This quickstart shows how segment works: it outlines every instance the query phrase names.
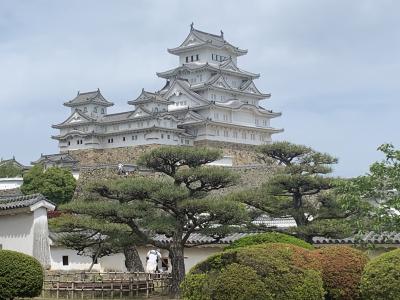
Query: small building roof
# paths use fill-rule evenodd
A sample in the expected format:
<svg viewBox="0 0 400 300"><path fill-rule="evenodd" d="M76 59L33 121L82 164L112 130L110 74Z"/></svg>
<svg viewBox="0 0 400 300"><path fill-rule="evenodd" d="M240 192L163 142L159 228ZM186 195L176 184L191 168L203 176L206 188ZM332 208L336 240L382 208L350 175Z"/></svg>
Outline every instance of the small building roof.
<svg viewBox="0 0 400 300"><path fill-rule="evenodd" d="M3 211L12 210L22 208L30 208L31 210L32 211L36 209L35 204L42 204L39 206L43 206L45 207L49 210L54 210L56 205L48 200L41 194L33 194L31 195L27 195L12 197L8 197L0 199L0 212Z"/></svg>
<svg viewBox="0 0 400 300"><path fill-rule="evenodd" d="M45 155L41 154L40 158L35 161L31 162L33 165L38 164L46 163L63 164L78 164L76 163L80 162L73 158L70 154L66 153L59 153L55 154L49 154Z"/></svg>
<svg viewBox="0 0 400 300"><path fill-rule="evenodd" d="M105 99L101 93L99 89L95 91L80 93L79 90L77 96L73 99L64 103L64 105L68 107L72 107L93 103L97 104L101 106L106 106L106 107L115 105L113 103Z"/></svg>
<svg viewBox="0 0 400 300"><path fill-rule="evenodd" d="M5 159L5 160L1 158L0 161L0 166L2 166L8 164L12 164L14 166L23 170L26 170L30 168L29 166L26 166L16 160L14 156L13 158L9 159Z"/></svg>
<svg viewBox="0 0 400 300"><path fill-rule="evenodd" d="M316 245L322 245L343 244L362 245L373 244L377 245L382 244L382 245L395 244L400 244L400 232L385 232L379 233L371 231L363 234L355 235L351 237L345 238L340 238L318 237L313 237L313 243Z"/></svg>

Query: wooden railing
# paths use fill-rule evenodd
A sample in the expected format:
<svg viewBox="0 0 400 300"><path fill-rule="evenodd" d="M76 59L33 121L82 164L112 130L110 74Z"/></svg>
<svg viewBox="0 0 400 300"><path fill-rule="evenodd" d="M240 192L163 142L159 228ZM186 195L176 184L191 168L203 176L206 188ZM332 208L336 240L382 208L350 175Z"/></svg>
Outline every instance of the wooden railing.
<svg viewBox="0 0 400 300"><path fill-rule="evenodd" d="M137 272L133 273L121 272L47 272L45 278L42 295L42 298L66 298L70 299L79 298L124 298L142 295L148 297L155 293L160 295L164 295L168 293L170 285L170 273L145 273Z"/></svg>

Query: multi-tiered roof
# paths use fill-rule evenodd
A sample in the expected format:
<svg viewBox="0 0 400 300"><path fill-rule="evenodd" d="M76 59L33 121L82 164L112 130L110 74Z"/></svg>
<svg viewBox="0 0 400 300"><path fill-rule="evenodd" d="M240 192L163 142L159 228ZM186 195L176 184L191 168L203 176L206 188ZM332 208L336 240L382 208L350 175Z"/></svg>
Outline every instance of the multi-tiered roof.
<svg viewBox="0 0 400 300"><path fill-rule="evenodd" d="M63 104L72 108L71 116L65 121L53 127L61 130L60 135L53 137L59 141L63 150L81 149L86 147L116 147L150 143L193 145L197 141L209 140L249 144L259 144L271 141L271 134L280 132L283 130L271 128L268 120L281 115L264 108L259 102L270 97L270 93L263 93L256 87L254 80L260 78L259 74L246 71L238 67L237 58L248 53L225 40L223 32L217 35L198 30L191 24L189 34L179 46L168 50L168 52L179 57L179 64L176 68L157 73L158 77L166 79L166 84L158 92L150 92L143 89L137 98L128 102L134 109L130 111L108 115L106 108L114 104L103 97L99 90L86 93L80 93L73 99ZM127 139L127 135L132 135L132 139ZM103 144L107 141L108 145Z"/></svg>

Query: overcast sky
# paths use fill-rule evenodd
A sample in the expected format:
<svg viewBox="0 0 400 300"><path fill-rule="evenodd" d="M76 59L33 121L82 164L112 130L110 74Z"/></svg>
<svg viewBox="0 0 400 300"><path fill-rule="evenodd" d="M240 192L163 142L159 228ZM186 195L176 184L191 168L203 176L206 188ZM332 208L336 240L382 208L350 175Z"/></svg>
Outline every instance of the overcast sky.
<svg viewBox="0 0 400 300"><path fill-rule="evenodd" d="M400 1L347 1L268 0L258 1L173 1L71 1L30 1L0 0L0 157L5 159L15 155L18 160L27 163L38 158L41 153L49 154L58 152L57 143L49 137L58 133L50 126L63 121L69 116L69 109L61 105L64 101L72 99L78 91L88 91L100 88L104 96L115 104L111 111L116 112L128 109L127 101L137 97L143 87L147 90L158 90L165 83L154 74L177 66L178 58L167 53L166 49L178 46L188 34L191 21L200 30L217 33L222 29L227 40L235 45L248 50L248 55L239 58L238 64L242 68L262 75L255 83L261 91L272 94L272 98L263 102L266 108L283 112L282 117L272 120L272 126L286 129L283 134L275 135L276 139L309 145L318 150L331 153L340 159L335 171L336 176L356 176L367 172L370 163L383 157L375 150L380 144L388 142L400 146L399 122L400 104Z"/></svg>

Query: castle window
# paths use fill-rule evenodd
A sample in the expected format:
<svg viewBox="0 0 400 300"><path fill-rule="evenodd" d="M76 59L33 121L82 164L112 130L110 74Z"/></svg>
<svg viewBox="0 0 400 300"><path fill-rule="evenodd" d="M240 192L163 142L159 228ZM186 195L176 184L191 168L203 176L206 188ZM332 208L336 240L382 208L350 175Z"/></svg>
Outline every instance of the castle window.
<svg viewBox="0 0 400 300"><path fill-rule="evenodd" d="M182 145L184 142L184 140L182 138L181 141Z"/></svg>
<svg viewBox="0 0 400 300"><path fill-rule="evenodd" d="M220 135L218 128L216 131L216 135L219 136L219 133Z"/></svg>
<svg viewBox="0 0 400 300"><path fill-rule="evenodd" d="M62 256L62 260L63 266L68 266L69 264L69 260L68 256Z"/></svg>
<svg viewBox="0 0 400 300"><path fill-rule="evenodd" d="M124 136L122 139L125 143L126 139Z"/></svg>
<svg viewBox="0 0 400 300"><path fill-rule="evenodd" d="M84 112L87 112L87 107L84 107Z"/></svg>
<svg viewBox="0 0 400 300"><path fill-rule="evenodd" d="M247 137L246 132L243 132L242 135L242 139L246 139Z"/></svg>
<svg viewBox="0 0 400 300"><path fill-rule="evenodd" d="M97 113L97 107L94 107L94 112Z"/></svg>
<svg viewBox="0 0 400 300"><path fill-rule="evenodd" d="M104 114L105 113L105 109L103 108L101 108L101 113Z"/></svg>
<svg viewBox="0 0 400 300"><path fill-rule="evenodd" d="M68 146L72 145L71 144L70 140L69 142L68 140Z"/></svg>
<svg viewBox="0 0 400 300"><path fill-rule="evenodd" d="M164 134L161 134L161 138L164 139Z"/></svg>
<svg viewBox="0 0 400 300"><path fill-rule="evenodd" d="M233 134L233 136L236 140L238 136L238 135L239 134L235 131Z"/></svg>
<svg viewBox="0 0 400 300"><path fill-rule="evenodd" d="M190 62L189 61L189 57L187 55L186 59L186 63Z"/></svg>
<svg viewBox="0 0 400 300"><path fill-rule="evenodd" d="M191 58L191 62L195 61L194 60L194 56L192 54Z"/></svg>
<svg viewBox="0 0 400 300"><path fill-rule="evenodd" d="M227 137L228 137L229 132L226 130L224 130L224 136Z"/></svg>
<svg viewBox="0 0 400 300"><path fill-rule="evenodd" d="M168 139L170 139L170 135L168 133L167 138Z"/></svg>
<svg viewBox="0 0 400 300"><path fill-rule="evenodd" d="M212 54L212 60L214 60L214 54Z"/></svg>
<svg viewBox="0 0 400 300"><path fill-rule="evenodd" d="M251 140L255 140L255 134L251 134Z"/></svg>
<svg viewBox="0 0 400 300"><path fill-rule="evenodd" d="M199 61L199 54L196 54L196 61Z"/></svg>

